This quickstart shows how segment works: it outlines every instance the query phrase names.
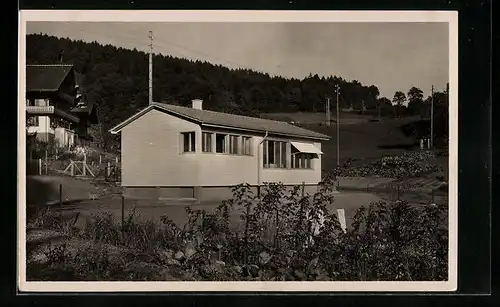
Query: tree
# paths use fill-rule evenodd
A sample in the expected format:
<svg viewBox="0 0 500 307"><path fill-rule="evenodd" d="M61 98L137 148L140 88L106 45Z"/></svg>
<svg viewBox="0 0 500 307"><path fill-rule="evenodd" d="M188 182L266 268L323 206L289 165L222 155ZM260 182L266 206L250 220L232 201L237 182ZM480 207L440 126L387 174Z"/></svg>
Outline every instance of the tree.
<svg viewBox="0 0 500 307"><path fill-rule="evenodd" d="M378 111L378 115L381 117L389 117L394 115L394 109L390 99L389 99L385 97L382 97L377 100Z"/></svg>
<svg viewBox="0 0 500 307"><path fill-rule="evenodd" d="M371 85L366 89L364 97L364 101L366 106L366 109L374 109L377 107L377 103L380 93L378 87Z"/></svg>
<svg viewBox="0 0 500 307"><path fill-rule="evenodd" d="M396 117L398 118L402 116L402 107L404 103L406 100L406 96L403 92L399 91L396 91L393 98L393 102L395 105Z"/></svg>
<svg viewBox="0 0 500 307"><path fill-rule="evenodd" d="M423 91L420 89L416 87L412 87L408 92L408 110L411 115L418 115L423 116L425 111L424 107L423 95Z"/></svg>
<svg viewBox="0 0 500 307"><path fill-rule="evenodd" d="M326 99L330 98L332 103L336 102L335 85L340 85L340 108L351 107L359 110L364 102L367 110L375 109L379 101L379 89L374 85L364 85L356 80L348 81L338 76L319 76L313 73L300 79L295 78L272 77L268 74L247 69L231 69L199 60L195 61L158 54L154 56L153 85L153 97L155 101L166 102L183 106L189 106L192 98L201 98L205 100L204 108L256 117L261 112L295 112L299 110L305 112L324 112ZM148 57L146 53L136 50L129 50L95 42L90 43L45 35L26 35L26 62L30 64L56 64L61 50L64 50L64 63L74 65L76 71L84 76L83 88L87 100L99 106L99 115L104 133L100 142L109 148L120 145L114 143L117 138L107 132L109 128L121 122L148 104ZM384 114L394 109L389 105L384 107Z"/></svg>
<svg viewBox="0 0 500 307"><path fill-rule="evenodd" d="M409 102L414 101L422 101L423 99L423 91L420 89L416 87L412 87L408 92L408 100Z"/></svg>
<svg viewBox="0 0 500 307"><path fill-rule="evenodd" d="M406 96L403 92L399 91L396 91L392 101L395 105L399 106L403 105L406 100Z"/></svg>

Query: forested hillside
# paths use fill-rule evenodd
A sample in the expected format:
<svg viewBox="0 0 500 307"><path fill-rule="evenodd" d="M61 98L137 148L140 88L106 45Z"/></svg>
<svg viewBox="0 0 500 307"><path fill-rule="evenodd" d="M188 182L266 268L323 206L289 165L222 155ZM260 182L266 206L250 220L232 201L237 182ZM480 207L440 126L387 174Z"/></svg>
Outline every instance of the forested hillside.
<svg viewBox="0 0 500 307"><path fill-rule="evenodd" d="M222 66L199 61L195 62L166 55L155 55L153 74L154 101L189 105L192 98L200 98L204 100L204 108L219 111L256 116L262 112L313 112L324 111L326 97L334 98L335 84L340 86L340 108L351 107L355 110L360 110L364 104L366 111L379 114L403 116L409 113L421 113L425 104L421 90L414 88L408 94L409 107L403 106L407 96L402 92L396 93L392 100L379 96L379 89L374 85L364 85L357 81L348 81L336 76L322 77L310 75L300 80L272 77L268 74L244 69L232 70ZM96 103L103 132L148 105L148 54L137 50L129 50L109 45L104 46L96 42L89 43L43 35L27 35L26 59L28 64L49 64L60 63L61 54L63 63L74 65L77 72L83 75L83 86L87 100ZM105 135L105 143L109 143L110 136Z"/></svg>

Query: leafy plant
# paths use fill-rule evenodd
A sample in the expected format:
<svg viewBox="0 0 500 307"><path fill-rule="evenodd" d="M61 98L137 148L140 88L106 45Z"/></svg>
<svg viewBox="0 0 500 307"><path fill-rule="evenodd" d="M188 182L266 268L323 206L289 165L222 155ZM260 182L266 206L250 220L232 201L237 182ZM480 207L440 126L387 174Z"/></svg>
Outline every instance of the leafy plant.
<svg viewBox="0 0 500 307"><path fill-rule="evenodd" d="M173 266L197 279L210 280L389 280L393 281L446 280L448 257L448 235L446 206L432 205L414 206L402 201L373 203L356 211L350 226L345 233L341 228L336 214L329 211L334 201L334 179L329 177L322 182L314 195L304 193L301 185L288 189L282 184L266 184L260 197L256 196L246 183L233 187L233 196L212 211L186 209L188 219L184 227L180 228L166 216L162 216L162 223L158 225L150 221L137 220L133 212L127 217L123 228L115 222L112 214L93 215L79 235L93 243L93 249L87 253L78 253L73 259L66 253L63 246L53 249L50 256L51 271L44 271L33 264L28 271L31 277L42 279L52 277L55 271L75 280L151 280L159 278L156 255L163 253L169 259L161 265ZM120 245L124 248L135 250L141 257L111 256L103 244ZM145 261L152 266L132 270L127 267L139 265ZM231 217L236 215L239 222L235 226Z"/></svg>

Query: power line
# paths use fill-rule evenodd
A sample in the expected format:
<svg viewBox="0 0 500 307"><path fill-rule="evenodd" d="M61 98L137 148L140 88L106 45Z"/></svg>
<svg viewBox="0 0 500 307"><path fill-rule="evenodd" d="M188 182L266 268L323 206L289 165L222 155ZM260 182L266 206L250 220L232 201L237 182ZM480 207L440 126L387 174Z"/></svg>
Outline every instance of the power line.
<svg viewBox="0 0 500 307"><path fill-rule="evenodd" d="M155 44L157 50L161 48L158 47L169 45L186 50L187 51L201 55L213 59L229 64L236 66L241 69L250 69L236 62L222 59L204 52L199 51L182 45L178 43L163 39L160 41L156 41ZM137 41L137 36L133 34L129 33L121 33L120 36L126 40L131 41ZM99 32L94 32L95 36L99 36ZM104 43L100 43L104 45L111 43ZM121 48L126 48L125 46ZM115 46L118 47L120 46Z"/></svg>
<svg viewBox="0 0 500 307"><path fill-rule="evenodd" d="M251 69L245 66L230 60L225 60L217 57L191 48L175 43L166 40L162 40L158 45L165 45L163 44L169 45L183 49L190 52L205 56L206 57L214 59L223 62L227 64L236 66L240 69Z"/></svg>

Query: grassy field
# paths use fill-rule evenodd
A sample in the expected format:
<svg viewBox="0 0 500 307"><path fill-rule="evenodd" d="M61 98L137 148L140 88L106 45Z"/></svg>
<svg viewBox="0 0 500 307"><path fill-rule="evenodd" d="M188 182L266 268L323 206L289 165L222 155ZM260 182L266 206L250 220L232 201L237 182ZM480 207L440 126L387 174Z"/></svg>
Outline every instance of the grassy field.
<svg viewBox="0 0 500 307"><path fill-rule="evenodd" d="M285 121L290 122L292 121L296 123L303 124L315 124L324 123L326 119L325 113L321 112L314 113L310 112L297 112L295 113L265 113L261 114L261 117L264 118ZM355 113L341 112L340 115L343 124L357 124L367 122L375 118L371 115L363 115ZM331 122L336 122L336 114L334 110L331 117Z"/></svg>
<svg viewBox="0 0 500 307"><path fill-rule="evenodd" d="M413 137L406 136L399 128L413 119L401 119L399 120L389 120L382 122L368 122L351 125L340 125L339 136L339 142L340 146L339 150L340 162L341 164L348 159L355 159L364 162L384 156L389 155L395 155L408 150L416 148L417 140ZM331 139L322 143L322 151L324 152L322 169L325 174L336 167L337 153L337 128L335 124L329 127L313 124L300 124L301 127L322 133L331 136Z"/></svg>

